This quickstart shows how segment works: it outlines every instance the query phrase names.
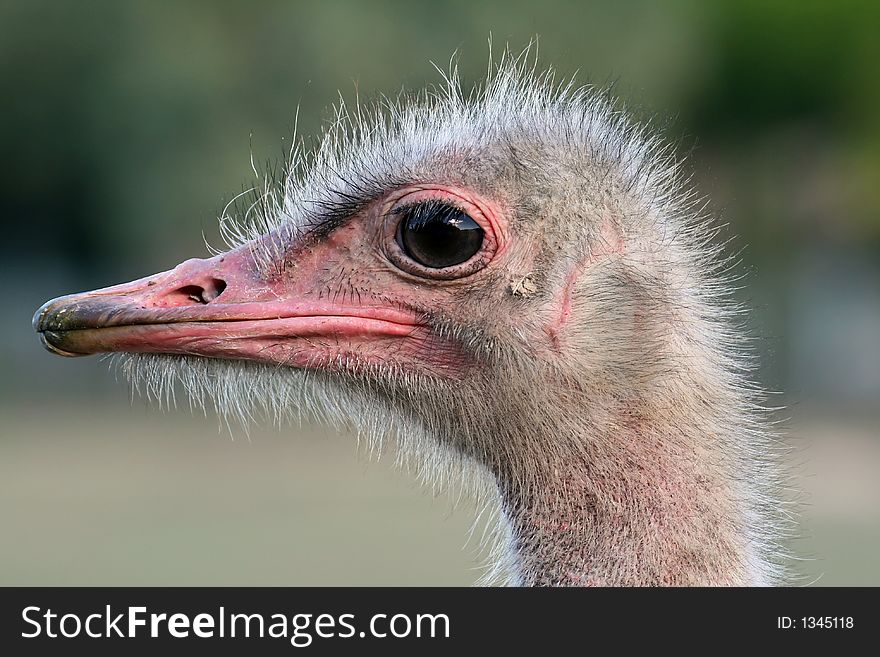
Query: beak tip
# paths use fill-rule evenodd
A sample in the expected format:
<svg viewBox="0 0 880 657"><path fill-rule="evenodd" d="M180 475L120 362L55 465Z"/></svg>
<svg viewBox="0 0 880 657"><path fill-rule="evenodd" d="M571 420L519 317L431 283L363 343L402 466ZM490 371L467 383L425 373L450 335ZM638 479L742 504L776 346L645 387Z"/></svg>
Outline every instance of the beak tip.
<svg viewBox="0 0 880 657"><path fill-rule="evenodd" d="M63 329L60 325L53 310L58 309L58 302L64 297L59 297L48 301L38 308L32 317L32 326L38 334L42 346L48 351L56 355L68 357L75 357L83 355L65 350L58 346L63 340Z"/></svg>
<svg viewBox="0 0 880 657"><path fill-rule="evenodd" d="M62 349L55 344L56 341L60 341L61 337L58 333L49 331L39 333L41 343L44 348L51 353L59 356L68 357L78 357L84 355L67 351Z"/></svg>
<svg viewBox="0 0 880 657"><path fill-rule="evenodd" d="M32 322L33 329L37 332L41 332L43 329L43 320L49 308L55 300L53 299L48 301L39 307L33 315Z"/></svg>
<svg viewBox="0 0 880 657"><path fill-rule="evenodd" d="M49 300L39 307L34 314L32 320L32 325L35 331L40 333L50 330L62 330L68 327L63 325L62 318L69 310L68 306L65 302L77 295L63 295Z"/></svg>

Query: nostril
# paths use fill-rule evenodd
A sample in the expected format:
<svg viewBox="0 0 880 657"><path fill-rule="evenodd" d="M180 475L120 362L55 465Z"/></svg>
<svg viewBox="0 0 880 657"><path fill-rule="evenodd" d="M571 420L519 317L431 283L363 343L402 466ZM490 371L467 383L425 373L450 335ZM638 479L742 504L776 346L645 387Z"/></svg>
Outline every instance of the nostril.
<svg viewBox="0 0 880 657"><path fill-rule="evenodd" d="M196 285L187 285L177 289L170 293L165 295L161 305L169 305L173 306L186 305L191 303L200 304L207 304L213 301L223 293L227 286L225 281L218 279L209 279L204 286Z"/></svg>
<svg viewBox="0 0 880 657"><path fill-rule="evenodd" d="M204 289L201 296L203 303L209 303L221 295L227 286L226 282L220 279L212 278Z"/></svg>
<svg viewBox="0 0 880 657"><path fill-rule="evenodd" d="M180 288L174 292L174 296L175 296L181 299L185 298L192 302L203 304L208 302L204 298L205 290L201 286L189 285Z"/></svg>

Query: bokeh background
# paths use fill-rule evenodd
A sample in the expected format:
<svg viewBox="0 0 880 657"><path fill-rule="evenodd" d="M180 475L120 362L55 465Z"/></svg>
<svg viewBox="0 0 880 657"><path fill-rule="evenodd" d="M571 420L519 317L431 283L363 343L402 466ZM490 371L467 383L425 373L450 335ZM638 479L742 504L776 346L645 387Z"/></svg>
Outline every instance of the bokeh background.
<svg viewBox="0 0 880 657"><path fill-rule="evenodd" d="M288 149L297 105L301 134L313 134L327 119L337 91L366 98L439 80L429 61L444 67L455 49L466 81L476 80L487 67L487 38L519 48L538 35L540 60L585 81L610 86L639 117L656 116L689 159L696 183L737 237L731 248L743 248L744 291L763 362L760 378L779 394L805 505L802 538L794 543L806 582L855 585L880 583L880 170L880 4L868 1L606 2L307 2L87 1L3 0L0 4L0 204L3 299L0 320L0 584L470 584L480 572L468 534L473 509L422 491L407 475L357 454L353 439L315 428L227 433L215 418L161 412L137 398L97 359L61 360L43 351L29 328L32 311L50 297L139 277L204 252L203 236L217 245L216 216L251 177L249 161L278 162Z"/></svg>

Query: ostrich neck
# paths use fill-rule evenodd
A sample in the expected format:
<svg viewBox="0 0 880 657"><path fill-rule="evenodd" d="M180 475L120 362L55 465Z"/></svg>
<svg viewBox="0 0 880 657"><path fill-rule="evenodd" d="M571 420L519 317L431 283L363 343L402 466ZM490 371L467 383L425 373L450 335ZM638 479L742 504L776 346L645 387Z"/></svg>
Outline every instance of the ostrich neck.
<svg viewBox="0 0 880 657"><path fill-rule="evenodd" d="M746 530L744 496L738 492L744 473L736 472L738 459L727 457L725 443L712 434L718 428L702 417L696 421L684 412L669 414L655 408L634 409L620 404L596 415L580 416L575 408L564 428L543 421L521 429L523 445L559 445L563 436L571 436L571 443L551 456L532 457L513 465L504 477L496 476L508 533L507 552L515 582L525 585L744 585L760 583ZM678 408L698 408L685 400Z"/></svg>

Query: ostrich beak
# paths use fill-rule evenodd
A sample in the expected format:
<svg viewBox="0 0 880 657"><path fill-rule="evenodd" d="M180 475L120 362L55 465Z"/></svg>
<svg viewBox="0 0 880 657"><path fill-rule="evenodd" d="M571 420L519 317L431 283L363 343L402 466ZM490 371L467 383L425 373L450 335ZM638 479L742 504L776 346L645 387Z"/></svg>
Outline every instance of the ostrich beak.
<svg viewBox="0 0 880 657"><path fill-rule="evenodd" d="M322 288L320 263L297 263L297 281L276 287L259 275L248 247L244 247L212 258L188 260L169 271L111 287L56 298L43 305L35 314L32 323L48 351L63 356L78 356L106 352L136 352L195 355L208 357L252 360L295 366L313 366L317 357L332 355L333 345L368 340L372 343L409 337L421 327L416 317L395 308L337 303L314 291Z"/></svg>

